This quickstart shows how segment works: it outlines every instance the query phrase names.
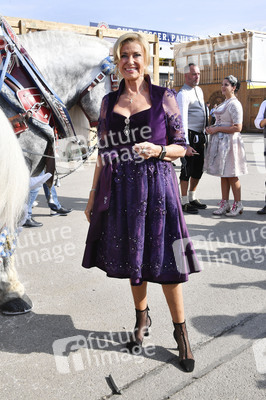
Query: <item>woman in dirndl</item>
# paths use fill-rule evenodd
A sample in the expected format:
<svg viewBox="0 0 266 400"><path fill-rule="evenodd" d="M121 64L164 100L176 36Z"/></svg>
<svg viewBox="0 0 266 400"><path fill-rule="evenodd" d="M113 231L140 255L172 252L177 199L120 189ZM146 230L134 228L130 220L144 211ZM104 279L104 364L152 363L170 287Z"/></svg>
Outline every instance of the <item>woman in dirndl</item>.
<svg viewBox="0 0 266 400"><path fill-rule="evenodd" d="M225 101L218 106L214 112L216 121L215 124L206 128L206 133L210 135L204 165L204 169L209 175L221 176L221 186L222 198L219 204L219 208L212 213L215 215L225 215L229 217L234 217L243 213L243 206L241 200L241 186L239 176L247 173L247 165L243 141L241 134L243 118L243 111L242 106L235 94L240 89L240 83L236 77L230 75L223 80L221 91L225 97ZM230 189L232 189L234 201L231 209L229 202L229 197Z"/></svg>
<svg viewBox="0 0 266 400"><path fill-rule="evenodd" d="M114 61L122 79L118 90L103 97L98 128L98 158L95 169L93 183L85 213L90 224L82 266L86 268L97 267L106 272L109 277L129 278L136 311L136 321L133 334L126 346L131 353L138 354L141 350L144 336L148 336L151 322L147 300L147 282L161 283L169 308L174 326L174 337L178 345L180 366L187 372L194 370L194 359L189 343L185 320L182 290L182 282L187 281L190 273L201 271L183 216L176 174L172 164L173 160L184 156L186 147L181 118L174 91L153 85L146 70L150 63L149 44L142 34L131 32L123 35L118 39L114 47Z"/></svg>

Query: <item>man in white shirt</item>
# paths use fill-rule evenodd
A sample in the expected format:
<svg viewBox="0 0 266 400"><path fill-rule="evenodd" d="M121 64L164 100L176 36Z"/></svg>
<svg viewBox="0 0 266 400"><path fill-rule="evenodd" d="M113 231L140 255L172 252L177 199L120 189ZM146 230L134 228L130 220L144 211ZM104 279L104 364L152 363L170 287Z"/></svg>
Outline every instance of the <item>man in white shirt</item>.
<svg viewBox="0 0 266 400"><path fill-rule="evenodd" d="M263 129L264 137L264 149L265 165L266 168L266 100L264 100L261 104L259 111L256 118L254 122L257 129ZM260 210L257 211L258 214L266 214L266 193L265 195L265 203L264 207ZM265 185L266 187L266 183L265 181Z"/></svg>
<svg viewBox="0 0 266 400"><path fill-rule="evenodd" d="M198 184L203 172L204 156L204 146L206 141L205 132L204 134L206 123L206 112L204 99L202 89L199 87L200 73L199 67L192 63L185 67L185 83L178 93L177 96L177 101L179 106L186 138L187 148L186 156L181 160L182 164L181 169L180 180L182 207L183 211L193 214L197 214L199 209L205 209L207 204L202 204L196 197L196 191Z"/></svg>

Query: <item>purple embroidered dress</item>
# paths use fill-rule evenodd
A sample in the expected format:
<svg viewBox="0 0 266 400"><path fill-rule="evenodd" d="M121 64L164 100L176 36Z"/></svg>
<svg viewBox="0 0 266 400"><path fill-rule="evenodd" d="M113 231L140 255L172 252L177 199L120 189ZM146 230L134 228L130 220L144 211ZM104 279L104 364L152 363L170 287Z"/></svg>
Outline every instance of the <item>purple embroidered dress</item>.
<svg viewBox="0 0 266 400"><path fill-rule="evenodd" d="M118 91L110 93L103 99L98 129L99 143L99 152L104 164L97 185L93 210L82 266L88 268L96 266L106 272L109 277L130 278L132 285L140 285L144 280L164 284L186 282L189 274L201 270L187 230L180 203L178 185L175 172L171 162L164 161L154 157L146 160L133 153L132 146L136 143L147 141L161 145L176 144L186 147L181 118L174 93L168 89L150 84L150 77L145 77L149 84L150 95L152 104L151 108L131 115L128 122L124 116L112 111L124 87L124 81L122 81Z"/></svg>

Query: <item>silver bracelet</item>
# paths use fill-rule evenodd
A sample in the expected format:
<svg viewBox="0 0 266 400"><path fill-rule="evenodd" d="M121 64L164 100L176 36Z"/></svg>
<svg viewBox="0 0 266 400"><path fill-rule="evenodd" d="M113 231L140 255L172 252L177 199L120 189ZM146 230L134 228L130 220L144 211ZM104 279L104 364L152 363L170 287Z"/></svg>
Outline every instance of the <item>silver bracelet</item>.
<svg viewBox="0 0 266 400"><path fill-rule="evenodd" d="M96 191L96 188L92 188L91 190L90 188L90 193L92 191Z"/></svg>

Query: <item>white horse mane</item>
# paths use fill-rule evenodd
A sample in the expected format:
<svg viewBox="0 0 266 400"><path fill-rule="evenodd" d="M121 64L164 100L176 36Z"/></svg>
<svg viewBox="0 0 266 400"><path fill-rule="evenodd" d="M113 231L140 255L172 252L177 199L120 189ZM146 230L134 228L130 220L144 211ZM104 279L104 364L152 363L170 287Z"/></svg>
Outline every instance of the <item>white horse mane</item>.
<svg viewBox="0 0 266 400"><path fill-rule="evenodd" d="M22 151L18 141L8 120L0 108L0 169L1 173L0 186L1 199L0 204L0 230L5 225L12 233L15 229L23 211L29 192L29 171L26 165Z"/></svg>

